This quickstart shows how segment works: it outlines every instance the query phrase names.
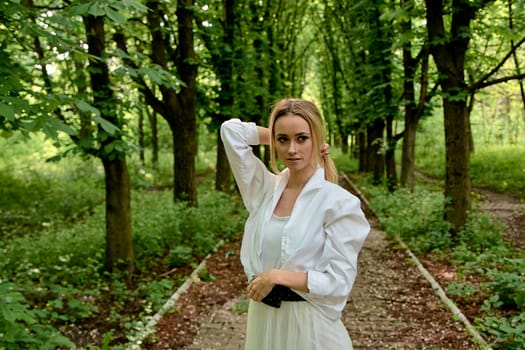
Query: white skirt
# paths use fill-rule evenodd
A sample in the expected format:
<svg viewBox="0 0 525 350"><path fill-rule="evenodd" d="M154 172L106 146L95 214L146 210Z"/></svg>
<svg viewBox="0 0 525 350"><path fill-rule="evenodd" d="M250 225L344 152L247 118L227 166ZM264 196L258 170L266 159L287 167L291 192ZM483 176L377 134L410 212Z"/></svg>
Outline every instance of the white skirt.
<svg viewBox="0 0 525 350"><path fill-rule="evenodd" d="M281 308L274 308L261 303L250 300L247 323L245 350L352 350L352 342L345 327L340 319L334 321L324 316L321 312L308 302L304 301L298 302L282 302Z"/></svg>

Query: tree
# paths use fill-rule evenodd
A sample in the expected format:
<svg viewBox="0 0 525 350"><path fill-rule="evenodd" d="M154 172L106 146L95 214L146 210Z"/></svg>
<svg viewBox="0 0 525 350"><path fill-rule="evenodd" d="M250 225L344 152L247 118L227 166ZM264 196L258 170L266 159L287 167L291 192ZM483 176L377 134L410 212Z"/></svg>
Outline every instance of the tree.
<svg viewBox="0 0 525 350"><path fill-rule="evenodd" d="M7 127L33 132L42 131L49 137L58 141L59 130L66 132L79 150L99 158L104 166L106 190L106 267L109 271L117 267L132 271L134 267L134 260L131 231L130 190L126 158L127 146L123 132L124 121L120 116L109 74L104 23L106 18L114 18L125 23L125 18L115 15L120 8L117 2L104 7L92 2L61 7L51 3L36 7L31 0L27 0L7 13L14 18L23 18L29 30L11 31L16 37L9 40L10 54L26 58L23 64L28 67L40 67L30 73L20 67L19 89L15 90L16 98L9 100L14 113L7 112ZM48 70L48 65L57 68L57 74L67 74L67 78L55 80ZM22 50L32 48L34 55L21 55ZM83 68L88 59L89 85ZM87 52L83 51L80 41L86 43ZM39 94L25 94L32 90L39 91ZM64 54L61 60L51 57ZM9 20L10 24L16 26L15 21Z"/></svg>
<svg viewBox="0 0 525 350"><path fill-rule="evenodd" d="M470 141L469 134L470 130L469 113L467 102L468 98L478 89L513 79L524 78L519 75L494 79L490 80L503 64L525 40L522 40L512 47L510 51L496 66L473 83L468 86L465 77L465 61L467 52L472 35L470 25L480 11L492 1L487 0L474 2L455 0L449 6L443 1L426 0L426 14L428 35L430 44L430 51L434 59L439 75L439 79L443 100L446 158L445 197L449 199L445 206L445 219L451 223L454 233L462 228L466 222L471 205L470 194L471 190L470 169ZM448 32L445 23L450 13L450 24Z"/></svg>
<svg viewBox="0 0 525 350"><path fill-rule="evenodd" d="M129 46L124 33L118 33L114 36L119 48L124 53L123 59L146 102L150 106L166 120L172 133L173 147L173 175L174 201L184 201L192 205L197 205L197 197L195 179L195 157L197 153L197 125L196 118L197 98L196 81L198 64L194 48L193 17L193 0L182 0L177 2L175 16L177 20L176 35L172 35L173 26L171 22L173 15L163 1L151 0L146 3L148 9L147 16L147 28L151 37L150 54L148 58L138 54L139 58L134 60L129 52L131 46L136 54L140 53L147 40L145 36L135 36L134 39L139 42L136 47L133 39ZM155 93L154 84L158 85L161 98ZM137 29L140 33L143 28Z"/></svg>
<svg viewBox="0 0 525 350"><path fill-rule="evenodd" d="M219 134L219 126L228 119L236 115L234 105L235 88L234 65L235 36L239 30L235 20L236 0L222 0L222 9L217 3L207 4L209 9L205 11L196 19L199 30L199 36L203 41L207 49L209 57L209 63L218 81L218 86L214 90L213 107L209 109L212 119L211 125L213 130L217 135L217 148L216 167L215 186L216 190L227 192L231 190L231 173L222 141ZM210 15L211 9L218 8L217 14Z"/></svg>
<svg viewBox="0 0 525 350"><path fill-rule="evenodd" d="M429 83L429 54L427 40L425 34L424 39L419 39L420 47L414 50L413 42L423 35L415 31L412 25L412 17L419 12L413 1L407 1L401 0L401 10L404 12L400 19L400 30L401 36L406 39L401 41L403 66L403 90L402 94L404 110L404 130L400 136L403 140L402 148L400 184L412 191L414 186L415 168L415 159L416 131L420 120L424 114L433 93L429 93L428 89ZM416 96L416 86L420 88ZM413 50L417 51L413 56ZM419 71L419 75L415 74Z"/></svg>
<svg viewBox="0 0 525 350"><path fill-rule="evenodd" d="M106 268L111 271L116 265L129 271L133 271L134 267L133 245L131 231L130 184L125 152L120 152L118 146L123 137L119 131L107 134L100 127L99 134L102 138L100 144L103 151L98 154L104 164L106 196ZM87 40L88 52L93 58L90 60L88 69L91 80L91 85L93 93L93 106L98 109L101 118L117 126L122 125L117 118L116 107L117 103L114 97L110 82L108 66L105 59L105 43L104 16L96 16L88 14L83 17Z"/></svg>

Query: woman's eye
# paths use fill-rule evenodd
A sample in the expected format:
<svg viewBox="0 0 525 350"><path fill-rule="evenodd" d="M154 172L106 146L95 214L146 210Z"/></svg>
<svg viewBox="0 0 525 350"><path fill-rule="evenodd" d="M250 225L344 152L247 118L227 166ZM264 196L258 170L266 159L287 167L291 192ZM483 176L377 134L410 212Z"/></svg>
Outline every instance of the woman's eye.
<svg viewBox="0 0 525 350"><path fill-rule="evenodd" d="M287 141L287 138L283 137L278 137L277 140L279 143L283 143Z"/></svg>
<svg viewBox="0 0 525 350"><path fill-rule="evenodd" d="M303 143L308 140L308 137L306 136L299 136L298 138L298 142Z"/></svg>

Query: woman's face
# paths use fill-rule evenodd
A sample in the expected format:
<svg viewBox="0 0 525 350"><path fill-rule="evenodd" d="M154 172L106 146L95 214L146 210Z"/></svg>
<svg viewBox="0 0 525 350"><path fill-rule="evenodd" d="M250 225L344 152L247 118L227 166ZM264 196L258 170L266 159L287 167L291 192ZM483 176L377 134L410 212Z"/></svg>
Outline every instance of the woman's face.
<svg viewBox="0 0 525 350"><path fill-rule="evenodd" d="M296 172L306 169L315 169L312 159L313 149L313 145L311 133L309 125L306 120L299 116L295 115L287 115L278 118L275 122L274 127L275 146L278 157L283 164L292 172Z"/></svg>

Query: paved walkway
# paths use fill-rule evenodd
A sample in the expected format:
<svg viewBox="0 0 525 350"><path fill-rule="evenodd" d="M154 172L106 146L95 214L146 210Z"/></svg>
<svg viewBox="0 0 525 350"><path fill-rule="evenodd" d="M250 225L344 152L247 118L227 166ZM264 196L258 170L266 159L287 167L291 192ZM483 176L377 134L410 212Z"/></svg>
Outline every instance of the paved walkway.
<svg viewBox="0 0 525 350"><path fill-rule="evenodd" d="M478 349L465 329L464 324L454 320L451 313L436 295L428 281L424 279L419 271L408 259L407 252L393 246L386 240L384 232L373 228L360 254L358 276L342 317L354 343L354 349L396 349L463 350ZM239 296L212 312L202 323L192 345L188 346L185 350L232 350L243 349L246 313L231 312L235 309L245 309L247 303L245 294L241 291ZM516 200L510 200L486 191L481 209L505 220L522 215L523 211L523 204ZM523 232L519 232L517 237L512 237L518 242L523 243ZM510 232L512 236L518 234Z"/></svg>
<svg viewBox="0 0 525 350"><path fill-rule="evenodd" d="M443 315L448 313L431 290L430 286L418 273L415 267L406 262L406 253L393 250L385 238L385 234L381 231L373 229L366 241L360 256L358 277L343 316L343 320L352 338L355 349L476 349L465 332L462 347L446 343L448 339L436 339L436 334L446 335L452 327L452 332L462 332L462 324L453 321L449 315L444 316L447 321L443 325ZM246 313L235 313L231 311L240 302L245 305L245 295L240 295L237 299L232 300L219 309L215 310L202 324L193 344L187 347L186 350L232 350L243 349L244 333ZM413 312L404 316L403 307L416 308L421 317L413 318ZM422 294L414 299L414 294ZM426 293L420 293L421 289Z"/></svg>

